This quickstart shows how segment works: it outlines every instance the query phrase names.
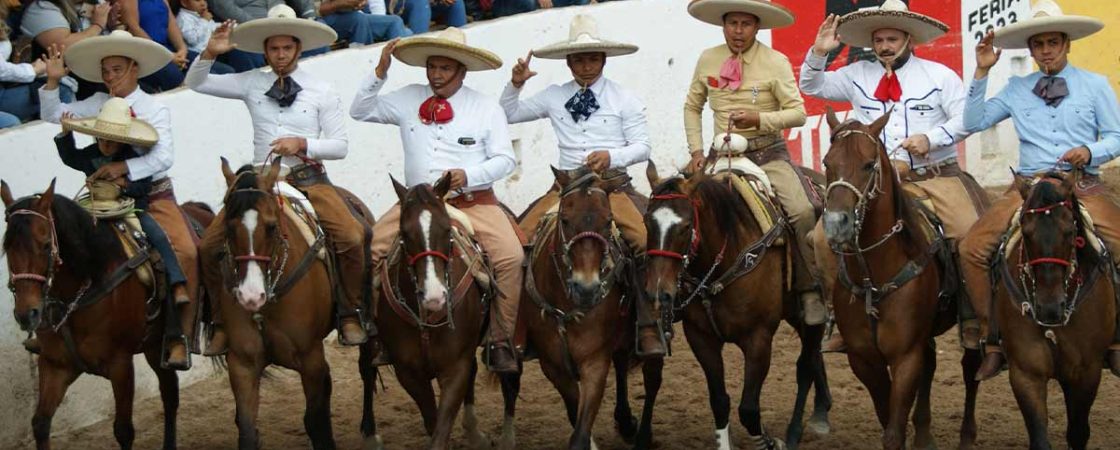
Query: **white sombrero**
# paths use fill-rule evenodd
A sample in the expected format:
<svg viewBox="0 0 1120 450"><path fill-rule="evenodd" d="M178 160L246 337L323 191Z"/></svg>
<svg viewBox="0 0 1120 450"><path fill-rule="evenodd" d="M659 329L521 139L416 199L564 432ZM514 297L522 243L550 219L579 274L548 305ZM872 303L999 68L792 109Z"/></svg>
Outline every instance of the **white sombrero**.
<svg viewBox="0 0 1120 450"><path fill-rule="evenodd" d="M547 59L565 59L569 54L586 53L605 53L607 57L627 55L638 51L638 46L630 44L621 43L605 40L600 38L599 30L595 19L586 15L580 14L572 18L568 40L556 43L533 51L533 55Z"/></svg>
<svg viewBox="0 0 1120 450"><path fill-rule="evenodd" d="M759 18L759 29L769 29L785 27L793 24L795 19L793 13L783 6L766 0L691 0L688 5L688 13L701 21L722 27L724 15L734 12L748 13Z"/></svg>
<svg viewBox="0 0 1120 450"><path fill-rule="evenodd" d="M315 49L331 45L337 38L337 33L328 25L309 19L300 19L293 9L285 4L281 4L271 8L266 18L251 20L236 27L231 34L230 40L241 50L254 53L264 53L264 43L268 38L276 36L291 36L299 40L301 47L305 50Z"/></svg>
<svg viewBox="0 0 1120 450"><path fill-rule="evenodd" d="M393 53L396 58L408 65L419 67L426 67L428 58L432 56L440 56L453 59L465 65L468 71L474 71L493 70L501 67L502 61L500 57L489 51L467 45L465 35L459 28L449 27L434 35L412 37L401 40L396 47Z"/></svg>
<svg viewBox="0 0 1120 450"><path fill-rule="evenodd" d="M127 101L123 98L113 97L104 102L97 117L93 117L62 120L63 128L103 139L130 144L142 147L152 147L160 140L156 129L148 123L135 117Z"/></svg>
<svg viewBox="0 0 1120 450"><path fill-rule="evenodd" d="M128 31L117 30L108 35L85 38L65 50L64 59L67 66L78 76L89 81L102 82L102 60L108 57L117 56L129 58L137 63L139 77L145 77L158 71L172 61L173 54L160 44L148 39L133 37Z"/></svg>
<svg viewBox="0 0 1120 450"><path fill-rule="evenodd" d="M885 0L879 8L870 8L857 11L842 16L837 29L841 42L853 47L872 48L872 34L877 30L886 28L895 29L908 33L913 44L923 44L931 41L945 34L949 30L949 26L938 20L928 16L910 11L905 3L900 0Z"/></svg>
<svg viewBox="0 0 1120 450"><path fill-rule="evenodd" d="M1094 17L1074 15L1064 15L1059 6L1050 0L1038 0L1032 4L1032 17L996 30L994 38L994 45L1001 48L1016 49L1029 48L1028 41L1030 37L1043 33L1058 32L1068 35L1071 40L1081 39L1099 31L1105 26L1102 21Z"/></svg>

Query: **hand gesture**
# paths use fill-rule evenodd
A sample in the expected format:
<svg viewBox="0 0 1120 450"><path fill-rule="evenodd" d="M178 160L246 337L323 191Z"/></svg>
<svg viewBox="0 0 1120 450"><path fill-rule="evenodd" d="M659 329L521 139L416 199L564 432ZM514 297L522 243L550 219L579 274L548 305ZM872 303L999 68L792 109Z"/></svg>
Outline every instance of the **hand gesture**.
<svg viewBox="0 0 1120 450"><path fill-rule="evenodd" d="M106 31L112 7L109 3L100 3L94 6L91 19L92 23L101 27L101 32Z"/></svg>
<svg viewBox="0 0 1120 450"><path fill-rule="evenodd" d="M824 56L841 45L840 37L837 32L839 20L839 16L835 14L829 14L819 28L812 50L819 56Z"/></svg>
<svg viewBox="0 0 1120 450"><path fill-rule="evenodd" d="M1061 162L1065 162L1075 167L1083 167L1091 161L1091 153L1087 147L1083 146L1079 146L1068 151L1058 160Z"/></svg>
<svg viewBox="0 0 1120 450"><path fill-rule="evenodd" d="M56 85L59 80L69 74L69 69L66 67L63 56L63 47L58 44L51 44L48 50L48 54L45 61L45 72L48 78L48 82Z"/></svg>
<svg viewBox="0 0 1120 450"><path fill-rule="evenodd" d="M692 152L691 153L691 158L684 171L685 173L689 174L693 174L698 172L702 170L706 161L706 158L701 150L697 150Z"/></svg>
<svg viewBox="0 0 1120 450"><path fill-rule="evenodd" d="M467 175L463 169L452 169L445 172L443 176L451 176L449 190L457 190L467 186Z"/></svg>
<svg viewBox="0 0 1120 450"><path fill-rule="evenodd" d="M299 137L282 137L271 142L271 151L279 155L286 156L296 155L306 148L306 139Z"/></svg>
<svg viewBox="0 0 1120 450"><path fill-rule="evenodd" d="M375 69L375 75L380 79L384 80L387 75L387 71L391 65L392 58L392 54L400 40L400 38L396 38L386 43L384 47L383 47L379 62Z"/></svg>
<svg viewBox="0 0 1120 450"><path fill-rule="evenodd" d="M515 88L520 89L527 80L537 75L537 72L530 70L529 66L532 56L532 52L531 50L525 58L518 58L517 63L512 70L511 82Z"/></svg>
<svg viewBox="0 0 1120 450"><path fill-rule="evenodd" d="M904 139L900 146L905 150L914 156L923 157L928 154L930 147L929 137L924 134L917 134Z"/></svg>
<svg viewBox="0 0 1120 450"><path fill-rule="evenodd" d="M208 42L203 55L203 59L213 59L217 56L229 52L238 46L230 41L230 36L233 29L236 25L235 20L226 20L213 32Z"/></svg>
<svg viewBox="0 0 1120 450"><path fill-rule="evenodd" d="M603 150L593 152L586 157L584 164L593 171L597 173L602 173L610 167L611 159L609 151Z"/></svg>
<svg viewBox="0 0 1120 450"><path fill-rule="evenodd" d="M33 69L37 78L46 74L46 61L44 57L40 57L42 58L36 60L31 63Z"/></svg>
<svg viewBox="0 0 1120 450"><path fill-rule="evenodd" d="M986 75L988 70L997 63L1001 55L1002 49L996 49L993 44L994 36L994 31L989 31L976 47L976 58L977 72Z"/></svg>
<svg viewBox="0 0 1120 450"><path fill-rule="evenodd" d="M183 48L174 53L172 61L181 69L186 70L189 63L188 58L187 49Z"/></svg>

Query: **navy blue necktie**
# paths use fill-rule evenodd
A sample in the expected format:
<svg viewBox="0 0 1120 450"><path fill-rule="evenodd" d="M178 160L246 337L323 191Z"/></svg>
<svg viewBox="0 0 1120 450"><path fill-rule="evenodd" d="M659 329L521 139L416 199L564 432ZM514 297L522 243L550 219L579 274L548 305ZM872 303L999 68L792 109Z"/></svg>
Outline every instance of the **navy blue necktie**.
<svg viewBox="0 0 1120 450"><path fill-rule="evenodd" d="M586 121L595 112L600 108L594 95L590 89L582 89L566 102L565 107L572 117L575 122L582 120Z"/></svg>

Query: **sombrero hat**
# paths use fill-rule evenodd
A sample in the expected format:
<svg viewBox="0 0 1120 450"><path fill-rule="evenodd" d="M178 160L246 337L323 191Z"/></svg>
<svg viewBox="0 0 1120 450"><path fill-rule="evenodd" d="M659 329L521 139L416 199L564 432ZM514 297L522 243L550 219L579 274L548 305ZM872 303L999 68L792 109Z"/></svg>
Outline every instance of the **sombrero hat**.
<svg viewBox="0 0 1120 450"><path fill-rule="evenodd" d="M337 33L328 25L309 19L300 19L293 9L285 4L281 4L271 8L266 18L251 20L234 28L230 38L231 42L237 45L239 50L255 53L264 53L264 43L266 39L275 36L291 36L298 39L303 49L315 49L331 45L337 38Z"/></svg>
<svg viewBox="0 0 1120 450"><path fill-rule="evenodd" d="M467 45L465 34L459 29L455 27L449 27L434 35L412 37L401 40L397 45L393 53L396 58L409 66L426 67L428 58L432 56L440 56L453 59L465 65L468 71L476 71L493 70L501 67L502 61L500 57L489 51Z"/></svg>
<svg viewBox="0 0 1120 450"><path fill-rule="evenodd" d="M62 119L63 128L95 137L142 147L152 147L160 140L156 129L148 123L135 117L127 101L123 98L113 97L105 101L96 117L72 119Z"/></svg>
<svg viewBox="0 0 1120 450"><path fill-rule="evenodd" d="M994 45L1001 48L1016 49L1028 48L1028 41L1031 36L1051 32L1060 32L1069 36L1070 40L1077 40L1093 34L1101 30L1105 26L1102 21L1094 17L1074 15L1064 15L1059 6L1050 0L1038 0L1032 4L1032 17L1028 19L1003 27L995 32Z"/></svg>
<svg viewBox="0 0 1120 450"><path fill-rule="evenodd" d="M151 75L170 63L173 57L172 53L160 44L148 39L133 37L128 31L116 30L108 35L85 38L65 49L64 59L67 66L79 77L94 82L102 81L101 69L102 59L113 56L125 57L137 62L139 77Z"/></svg>
<svg viewBox="0 0 1120 450"><path fill-rule="evenodd" d="M793 13L783 6L766 0L691 0L688 5L688 13L701 21L722 27L724 17L727 13L738 12L751 14L759 18L759 29L766 29L780 28L793 24L795 19Z"/></svg>
<svg viewBox="0 0 1120 450"><path fill-rule="evenodd" d="M630 44L620 43L601 39L596 20L589 16L581 14L574 16L570 24L569 39L539 49L534 51L532 55L547 59L564 59L570 54L595 52L604 53L609 57L631 54L638 50L638 46Z"/></svg>
<svg viewBox="0 0 1120 450"><path fill-rule="evenodd" d="M877 30L886 28L897 29L909 34L911 42L915 44L923 44L931 41L943 35L949 30L949 26L938 20L925 15L910 11L905 3L900 0L885 0L879 8L870 8L857 11L842 16L837 29L841 42L853 47L868 48L872 47L872 34Z"/></svg>

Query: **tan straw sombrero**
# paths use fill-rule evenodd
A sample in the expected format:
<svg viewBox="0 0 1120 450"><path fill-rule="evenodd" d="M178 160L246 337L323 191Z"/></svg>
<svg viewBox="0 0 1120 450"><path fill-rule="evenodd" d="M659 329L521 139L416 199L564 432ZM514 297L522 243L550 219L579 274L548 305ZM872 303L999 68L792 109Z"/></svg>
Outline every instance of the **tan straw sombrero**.
<svg viewBox="0 0 1120 450"><path fill-rule="evenodd" d="M401 40L397 45L393 53L396 58L409 66L426 67L428 58L432 56L440 56L453 59L465 65L468 71L477 71L492 70L500 68L502 64L501 58L492 52L479 48L467 45L465 34L459 29L455 27L450 27L432 35L412 37Z"/></svg>
<svg viewBox="0 0 1120 450"><path fill-rule="evenodd" d="M1016 49L1023 49L1029 47L1028 41L1030 37L1043 33L1058 32L1068 35L1070 40L1077 40L1093 34L1103 29L1105 23L1094 17L1074 15L1064 15L1059 6L1050 0L1038 0L1032 4L1032 17L996 30L994 38L994 45L1001 48Z"/></svg>
<svg viewBox="0 0 1120 450"><path fill-rule="evenodd" d="M880 7L863 9L842 16L837 29L841 42L853 47L868 48L872 47L872 34L877 30L887 28L900 30L909 34L911 42L916 45L929 42L943 35L949 30L949 26L938 20L925 15L910 11L905 3L900 0L885 0Z"/></svg>
<svg viewBox="0 0 1120 450"><path fill-rule="evenodd" d="M759 18L759 29L769 29L785 27L793 24L795 19L793 13L783 6L766 0L691 0L688 5L688 13L701 21L722 27L724 15L734 12L749 13Z"/></svg>
<svg viewBox="0 0 1120 450"><path fill-rule="evenodd" d="M102 82L102 59L113 56L125 57L137 62L139 78L153 74L171 62L173 54L160 44L150 40L132 36L128 31L117 30L108 35L92 37L80 40L66 49L64 55L65 64L78 76L89 81Z"/></svg>
<svg viewBox="0 0 1120 450"><path fill-rule="evenodd" d="M565 59L569 54L586 53L605 53L607 57L627 55L634 53L638 50L638 46L601 39L597 23L595 19L588 15L581 14L574 16L570 24L569 39L533 51L534 56L547 59Z"/></svg>
<svg viewBox="0 0 1120 450"><path fill-rule="evenodd" d="M271 8L266 18L251 20L234 28L230 38L232 43L237 44L237 49L254 53L264 53L264 43L268 38L276 36L291 36L299 40L302 49L306 50L322 48L331 44L337 39L337 33L329 26L311 19L300 19L293 9L285 4L281 4Z"/></svg>
<svg viewBox="0 0 1120 450"><path fill-rule="evenodd" d="M96 117L72 119L63 119L62 123L65 130L71 130L98 138L144 147L150 147L156 144L159 139L158 133L154 127L145 121L135 118L127 101L123 98L113 97L105 101Z"/></svg>

